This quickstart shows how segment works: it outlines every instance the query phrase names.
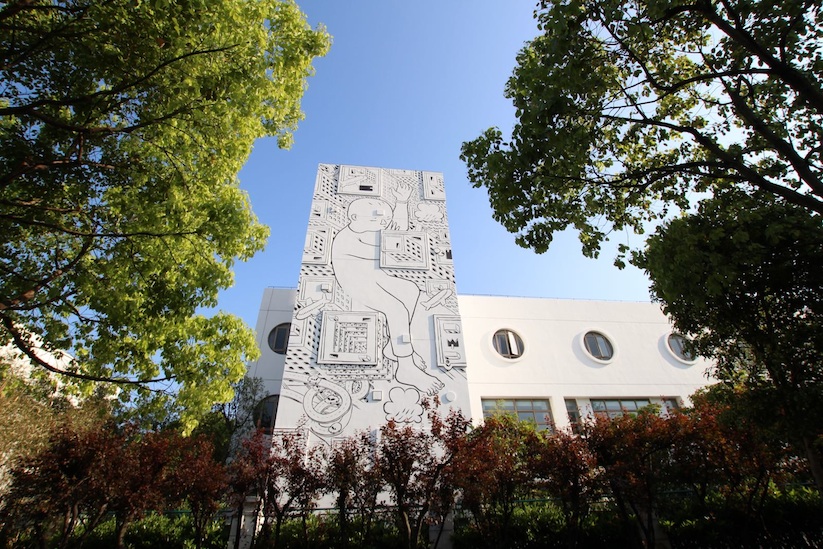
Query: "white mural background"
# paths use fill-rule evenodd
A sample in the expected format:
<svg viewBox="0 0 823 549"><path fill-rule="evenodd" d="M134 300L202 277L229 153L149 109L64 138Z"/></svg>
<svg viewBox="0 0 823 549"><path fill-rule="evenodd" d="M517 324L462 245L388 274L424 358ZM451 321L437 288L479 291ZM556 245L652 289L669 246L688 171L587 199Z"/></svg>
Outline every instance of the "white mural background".
<svg viewBox="0 0 823 549"><path fill-rule="evenodd" d="M438 402L443 412L455 407L469 415L465 349L457 299L447 217L443 175L432 172L321 164L318 171L306 238L275 427L288 429L301 424L326 442L367 429L374 429L391 419L401 423L421 424L426 421L424 401Z"/></svg>

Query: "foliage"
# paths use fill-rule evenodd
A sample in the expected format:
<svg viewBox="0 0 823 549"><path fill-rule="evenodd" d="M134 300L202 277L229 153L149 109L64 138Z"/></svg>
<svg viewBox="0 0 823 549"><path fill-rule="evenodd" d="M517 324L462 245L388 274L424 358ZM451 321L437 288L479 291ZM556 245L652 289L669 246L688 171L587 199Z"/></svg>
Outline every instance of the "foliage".
<svg viewBox="0 0 823 549"><path fill-rule="evenodd" d="M469 511L478 529L484 533L484 543L489 547L504 547L511 542L512 520L521 500L530 496L535 476L534 461L538 435L531 424L519 421L514 415L500 414L486 419L483 424L470 433L465 452L461 456L457 484L462 493L461 506Z"/></svg>
<svg viewBox="0 0 823 549"><path fill-rule="evenodd" d="M261 378L245 376L232 385L234 397L229 402L216 404L209 413L203 416L192 434L206 436L213 443L215 459L223 463L239 452L241 442L250 436L254 429L254 418L255 408L264 396L264 384Z"/></svg>
<svg viewBox="0 0 823 549"><path fill-rule="evenodd" d="M802 208L761 195L751 196L741 192L725 191L702 203L697 213L669 221L648 238L645 252L635 254L635 263L647 272L651 280L651 291L680 332L693 336L695 350L717 361L717 377L727 380L741 380L755 387L765 378L779 387L800 387L823 382L823 329L823 280L819 275L823 267L823 226L819 217L810 215ZM740 371L745 364L750 371Z"/></svg>
<svg viewBox="0 0 823 549"><path fill-rule="evenodd" d="M533 460L532 469L535 481L535 487L556 500L563 516L564 529L568 538L567 544L570 548L577 546L582 527L588 515L592 504L600 495L600 470L597 466L597 460L585 439L567 431L550 432L543 431L540 437L532 440L534 444L532 456Z"/></svg>
<svg viewBox="0 0 823 549"><path fill-rule="evenodd" d="M377 513L378 497L383 487L379 463L376 459L376 442L368 432L362 432L347 438L332 446L325 467L325 490L335 498L337 530L339 547L361 547L371 544L373 531L378 518Z"/></svg>
<svg viewBox="0 0 823 549"><path fill-rule="evenodd" d="M265 492L267 479L268 461L270 450L270 440L259 429L249 437L241 441L239 450L227 465L228 488L226 498L229 507L234 513L234 520L239 522L244 515L244 508L247 496L253 496L257 498L258 505L255 511L255 516L259 515L260 511L261 500L259 496ZM235 537L231 542L236 549L240 545L241 527L235 529Z"/></svg>
<svg viewBox="0 0 823 549"><path fill-rule="evenodd" d="M207 318L197 310L215 305L218 290L232 285L232 263L247 259L263 247L268 230L259 224L235 178L257 137L274 136L286 147L301 115L299 105L313 58L326 52L330 40L323 30L311 30L293 0L187 0L155 2L76 0L4 2L0 11L0 225L0 342L13 341L36 365L72 378L89 392L89 383L114 381L120 388L118 396L125 401L164 397L162 390L174 391L187 429L216 402L231 400L231 383L242 377L245 361L257 355L253 334L239 319L223 312ZM56 363L40 350L69 352L73 359L67 367Z"/></svg>
<svg viewBox="0 0 823 549"><path fill-rule="evenodd" d="M105 517L106 501L102 487L106 477L101 474L111 458L116 458L120 446L120 437L110 429L102 428L99 421L92 424L76 423L67 415L62 423L47 425L48 441L35 452L16 462L10 474L11 484L4 498L7 503L3 510L3 528L6 539L13 540L32 531L45 542L54 536L58 547L65 547L78 525L86 532L93 530Z"/></svg>
<svg viewBox="0 0 823 549"><path fill-rule="evenodd" d="M228 481L226 470L222 462L214 458L214 448L211 442L204 437L187 439L184 450L178 458L174 473L174 481L176 490L180 498L184 500L190 514L195 548L199 549L203 546L209 525L223 506L223 501Z"/></svg>
<svg viewBox="0 0 823 549"><path fill-rule="evenodd" d="M74 421L78 414L64 414L60 423L55 423L48 431L48 443L29 457L19 460L11 472L12 482L7 495L8 506L3 510L3 523L8 539L25 537L31 532L58 548L81 543L111 514L115 517L114 545L123 548L128 527L151 511L162 511L179 505L185 500L191 510L195 545L200 546L207 524L216 512L223 490L222 465L213 461L211 444L202 439L183 437L177 432L141 432L129 426L119 429L110 421Z"/></svg>
<svg viewBox="0 0 823 549"><path fill-rule="evenodd" d="M195 536L191 516L184 513L177 513L168 515L152 514L138 521L130 528L125 537L125 544L131 549L152 549L161 547L165 549L191 549L193 540ZM114 545L116 523L115 519L110 519L97 528L83 544L83 549L109 549ZM212 519L205 530L205 540L201 546L206 549L225 549L226 545L225 529L220 519Z"/></svg>
<svg viewBox="0 0 823 549"><path fill-rule="evenodd" d="M788 438L806 451L819 486L823 490L823 468L820 449L814 447L814 441L823 434L823 307L823 227L819 216L810 214L802 208L762 194L750 195L734 190L726 190L703 202L695 214L673 220L662 226L648 239L645 251L635 254L634 262L650 275L652 295L672 318L676 329L692 336L695 351L716 361L716 377L733 386L745 387L750 393L735 396L750 403L746 409L783 431Z"/></svg>
<svg viewBox="0 0 823 549"><path fill-rule="evenodd" d="M823 23L818 3L801 0L782 2L755 0L725 2L664 0L564 0L557 2L541 1L535 14L541 34L525 45L504 93L513 101L518 121L507 142L498 128L487 129L479 138L463 144L461 158L467 163L472 184L487 188L495 218L516 235L518 244L544 252L555 233L571 226L578 230L585 255L595 257L609 232L629 229L642 234L645 222L666 217L672 207L684 209L700 194L733 186L750 193L755 188L811 212L823 213L823 183L821 176L823 145Z"/></svg>
<svg viewBox="0 0 823 549"><path fill-rule="evenodd" d="M740 529L748 546L795 546L823 535L818 522L821 500L800 485L809 478L783 437L746 410L750 403L722 385L695 395L693 408L661 417L653 407L611 420L604 418L582 424L580 437L566 432L535 432L533 425L507 415L494 417L469 432L467 420L455 412L443 418L431 411L428 430L390 423L382 429L382 440L376 442L366 432L328 448L307 446L300 430L267 436L260 430L241 444L241 450L227 466L215 459L211 443L201 437L183 437L174 430L146 431L74 412L55 415L45 442L29 455L17 458L0 518L0 546L28 547L109 546L226 546L214 518L220 502L237 514L246 502L256 501L266 522L253 544L259 547L418 547L427 528L456 511L458 532L455 543L476 547L629 547L636 543L642 526L646 543L663 543L667 535L672 547L730 547ZM325 492L344 502L335 515L322 515L316 506ZM184 520L162 516L171 509L186 509Z"/></svg>
<svg viewBox="0 0 823 549"><path fill-rule="evenodd" d="M429 410L429 419L431 427L427 430L415 428L409 425L402 426L391 420L380 429L377 460L382 479L391 497L398 530L403 538L407 549L413 549L419 545L424 526L432 511L441 519L453 508L456 488L453 467L460 466L465 454L460 451L463 447L462 440L471 422L458 411L452 411L443 419L434 408Z"/></svg>

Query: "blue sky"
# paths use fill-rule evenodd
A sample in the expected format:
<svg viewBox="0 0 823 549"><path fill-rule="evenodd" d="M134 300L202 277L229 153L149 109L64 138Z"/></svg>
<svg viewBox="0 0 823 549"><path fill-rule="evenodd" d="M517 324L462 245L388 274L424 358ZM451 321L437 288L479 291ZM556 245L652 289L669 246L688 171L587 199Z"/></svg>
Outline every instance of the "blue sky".
<svg viewBox="0 0 823 549"><path fill-rule="evenodd" d="M584 258L574 232L558 235L547 253L540 255L515 245L514 237L493 220L485 190L472 188L467 179L465 166L459 158L461 144L493 125L507 132L515 122L513 107L503 95L505 83L514 66L517 51L538 32L532 16L535 2L522 0L419 0L413 3L388 0L303 0L299 2L311 25L324 24L334 40L329 54L315 63L316 75L309 79L302 106L306 117L295 134L293 149L280 151L272 139L259 140L240 175L241 187L249 193L255 213L272 231L266 249L247 262L235 265L235 286L221 293L218 308L236 314L254 327L264 287L296 287L316 170L319 163L345 164L436 171L444 173L458 292L465 294L511 295L563 298L648 301L648 282L643 273L630 266L621 271L613 266L614 246L606 247L598 260ZM620 234L612 240L636 246L642 243L638 236Z"/></svg>

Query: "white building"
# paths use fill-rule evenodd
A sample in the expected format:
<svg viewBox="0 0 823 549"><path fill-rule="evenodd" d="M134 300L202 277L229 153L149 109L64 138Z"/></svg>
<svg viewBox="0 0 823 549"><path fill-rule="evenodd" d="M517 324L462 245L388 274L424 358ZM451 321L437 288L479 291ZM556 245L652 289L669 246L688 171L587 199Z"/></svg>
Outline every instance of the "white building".
<svg viewBox="0 0 823 549"><path fill-rule="evenodd" d="M263 425L283 429L304 423L317 439L326 441L383 424L388 419L417 424L423 419L422 400L436 396L444 409L455 407L477 420L497 408L511 410L543 427L553 424L561 429L581 416L593 413L617 414L653 403L682 407L694 391L707 384L707 361L692 359L682 352L682 342L656 304L641 303L456 295L442 175L437 173L321 164L318 171L298 289L265 289L256 328L262 357L249 366L249 375L263 379L269 395Z"/></svg>

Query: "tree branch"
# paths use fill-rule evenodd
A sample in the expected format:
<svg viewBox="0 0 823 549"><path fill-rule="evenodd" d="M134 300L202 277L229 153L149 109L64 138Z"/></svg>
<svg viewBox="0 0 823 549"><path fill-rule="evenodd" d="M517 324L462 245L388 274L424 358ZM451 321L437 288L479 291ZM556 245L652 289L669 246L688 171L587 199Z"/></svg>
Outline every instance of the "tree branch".
<svg viewBox="0 0 823 549"><path fill-rule="evenodd" d="M16 329L12 320L4 314L0 313L0 317L3 325L11 336L15 346L37 365L51 372L59 375L87 381L110 383L121 385L143 385L151 383L173 380L176 376L169 376L158 378L135 380L123 378L116 378L90 375L61 369L50 364L39 357L20 332Z"/></svg>
<svg viewBox="0 0 823 549"><path fill-rule="evenodd" d="M772 131L760 117L753 110L742 96L724 80L723 84L739 116L760 136L782 157L790 163L801 180L809 186L814 194L823 196L823 183L820 179L810 168L808 164L797 152L792 145Z"/></svg>

